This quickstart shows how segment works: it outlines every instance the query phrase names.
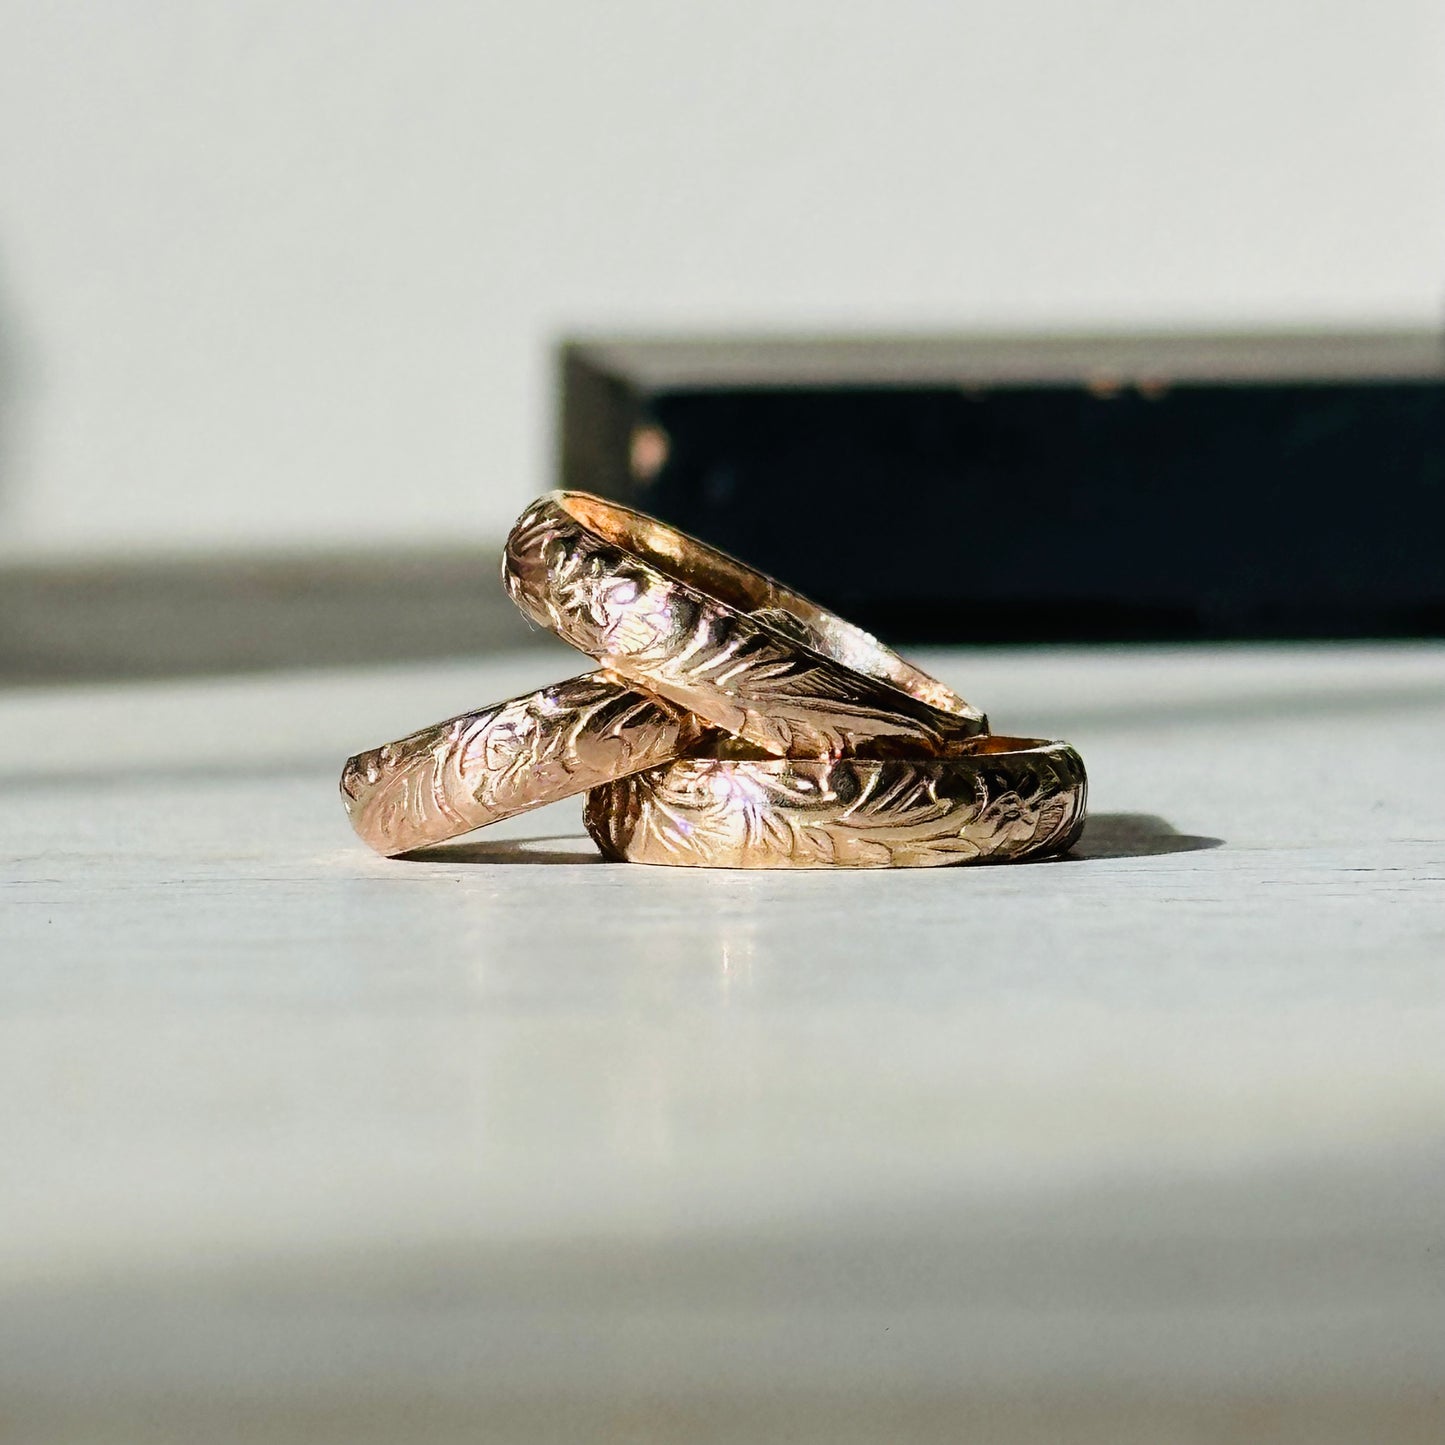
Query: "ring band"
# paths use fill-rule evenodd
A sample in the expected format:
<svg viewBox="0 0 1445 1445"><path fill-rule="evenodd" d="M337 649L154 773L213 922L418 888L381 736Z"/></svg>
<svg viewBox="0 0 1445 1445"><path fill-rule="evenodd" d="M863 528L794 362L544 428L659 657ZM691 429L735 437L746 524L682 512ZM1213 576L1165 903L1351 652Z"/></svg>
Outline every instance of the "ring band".
<svg viewBox="0 0 1445 1445"><path fill-rule="evenodd" d="M342 798L355 831L372 849L390 856L439 843L490 823L670 761L698 745L706 730L691 715L667 702L636 690L603 670L570 679L537 692L453 718L348 759L341 777Z"/></svg>
<svg viewBox="0 0 1445 1445"><path fill-rule="evenodd" d="M728 757L714 745L714 755L689 757L591 790L584 809L587 829L607 859L638 863L743 869L918 867L1039 857L1066 851L1081 836L1086 812L1087 778L1081 757L1066 743L990 736L978 738L970 755L938 759L765 759Z"/></svg>
<svg viewBox="0 0 1445 1445"><path fill-rule="evenodd" d="M552 492L528 507L508 539L502 573L509 594L524 614L598 660L602 666L772 754L791 757L835 757L857 752L873 758L946 756L967 750L967 739L987 731L986 716L936 680L911 665L870 635L733 558L637 512L580 492Z"/></svg>

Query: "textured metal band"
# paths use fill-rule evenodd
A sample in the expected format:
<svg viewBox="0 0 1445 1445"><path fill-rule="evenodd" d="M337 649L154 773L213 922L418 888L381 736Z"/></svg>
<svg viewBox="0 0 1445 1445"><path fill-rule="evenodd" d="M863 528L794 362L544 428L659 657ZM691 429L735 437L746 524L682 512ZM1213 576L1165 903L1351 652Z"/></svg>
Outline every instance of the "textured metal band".
<svg viewBox="0 0 1445 1445"><path fill-rule="evenodd" d="M772 754L794 757L869 756L946 756L966 749L967 738L988 730L985 716L936 680L905 662L878 640L751 568L640 513L580 492L553 492L525 511L507 542L502 577L520 610L608 668Z"/></svg>
<svg viewBox="0 0 1445 1445"><path fill-rule="evenodd" d="M584 809L587 828L607 859L639 863L744 869L925 867L960 863L1013 861L1064 852L1079 838L1085 822L1087 782L1082 759L1065 743L991 736L977 741L973 755L943 759L887 759L795 760L694 756L591 790Z"/></svg>
<svg viewBox="0 0 1445 1445"><path fill-rule="evenodd" d="M535 693L455 717L349 759L340 778L343 801L357 835L381 854L396 854L438 843L517 813L547 804L678 757L697 745L707 730L691 715L603 671L572 678Z"/></svg>

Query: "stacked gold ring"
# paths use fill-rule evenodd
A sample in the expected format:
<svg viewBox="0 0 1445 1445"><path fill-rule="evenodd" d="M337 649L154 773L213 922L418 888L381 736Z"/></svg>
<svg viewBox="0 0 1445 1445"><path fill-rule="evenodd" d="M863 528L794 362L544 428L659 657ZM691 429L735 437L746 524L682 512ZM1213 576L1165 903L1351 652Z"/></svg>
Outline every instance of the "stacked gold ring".
<svg viewBox="0 0 1445 1445"><path fill-rule="evenodd" d="M600 671L563 681L532 694L456 717L348 759L341 779L343 799L358 836L379 852L390 855L438 844L483 826L687 755L708 731L695 717L659 698L632 689L616 676Z"/></svg>
<svg viewBox="0 0 1445 1445"><path fill-rule="evenodd" d="M1066 850L1082 830L1087 790L1083 763L1067 744L993 737L982 712L868 634L763 574L645 515L580 492L557 492L542 498L525 511L506 544L502 580L520 610L599 662L599 669L520 698L461 715L348 759L342 775L342 795L356 832L377 851L392 855L425 847L525 810L586 791L586 826L606 857L623 861L739 868L920 866L1041 856Z"/></svg>
<svg viewBox="0 0 1445 1445"><path fill-rule="evenodd" d="M983 714L870 635L750 567L643 514L583 493L559 492L541 498L524 512L506 544L502 579L520 611L620 676L775 755L821 756L849 751L860 740L879 753L944 755L989 726Z"/></svg>
<svg viewBox="0 0 1445 1445"><path fill-rule="evenodd" d="M1066 851L1083 831L1087 783L1081 758L1068 744L991 736L979 739L970 755L939 759L787 759L694 755L589 790L585 812L586 827L606 858L630 862L735 868L920 867L979 861L1005 861Z"/></svg>

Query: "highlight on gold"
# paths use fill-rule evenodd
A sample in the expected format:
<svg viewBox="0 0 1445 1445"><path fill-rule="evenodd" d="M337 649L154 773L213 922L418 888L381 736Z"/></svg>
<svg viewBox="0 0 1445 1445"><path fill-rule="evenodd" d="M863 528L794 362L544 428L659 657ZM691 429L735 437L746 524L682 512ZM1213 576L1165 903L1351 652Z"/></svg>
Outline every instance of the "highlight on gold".
<svg viewBox="0 0 1445 1445"><path fill-rule="evenodd" d="M520 611L594 659L594 670L524 696L464 713L349 758L341 776L342 798L357 834L379 853L394 855L430 846L515 814L584 792L586 828L606 858L624 862L723 868L878 868L1014 861L1066 852L1084 829L1087 786L1083 760L1065 743L996 736L981 711L867 633L754 569L646 515L585 493L554 491L530 505L504 546L503 583Z"/></svg>

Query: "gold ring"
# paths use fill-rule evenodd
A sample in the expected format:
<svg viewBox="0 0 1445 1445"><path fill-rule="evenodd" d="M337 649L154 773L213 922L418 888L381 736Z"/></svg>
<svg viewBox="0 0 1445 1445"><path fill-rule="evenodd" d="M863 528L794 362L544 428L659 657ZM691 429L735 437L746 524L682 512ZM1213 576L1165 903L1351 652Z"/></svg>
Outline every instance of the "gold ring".
<svg viewBox="0 0 1445 1445"><path fill-rule="evenodd" d="M753 569L647 516L581 492L552 492L528 508L509 537L504 556L503 579L514 602L527 615L613 672L772 754L791 757L837 757L857 753L874 758L946 756L967 750L967 739L987 731L987 718L941 683L907 663L875 638Z"/></svg>
<svg viewBox="0 0 1445 1445"><path fill-rule="evenodd" d="M560 682L538 692L455 717L348 759L341 776L341 794L355 832L377 852L392 855L439 843L487 824L667 762L697 746L706 730L692 715L603 671Z"/></svg>
<svg viewBox="0 0 1445 1445"><path fill-rule="evenodd" d="M1087 781L1081 756L1065 743L990 736L977 739L970 755L927 759L786 759L727 756L728 744L714 742L709 756L694 756L595 788L586 796L585 821L589 832L607 859L627 862L738 869L919 867L990 861L1012 861L1064 852L1079 838L1085 821Z"/></svg>

